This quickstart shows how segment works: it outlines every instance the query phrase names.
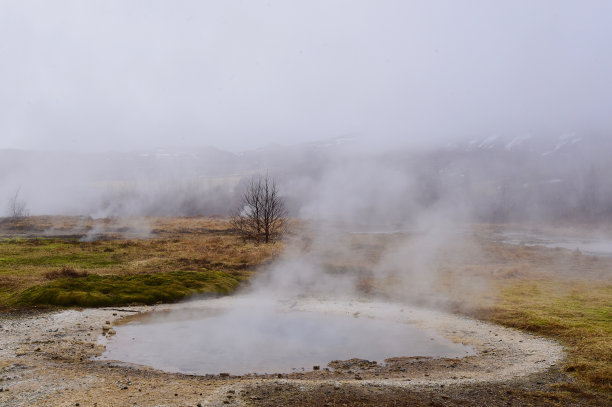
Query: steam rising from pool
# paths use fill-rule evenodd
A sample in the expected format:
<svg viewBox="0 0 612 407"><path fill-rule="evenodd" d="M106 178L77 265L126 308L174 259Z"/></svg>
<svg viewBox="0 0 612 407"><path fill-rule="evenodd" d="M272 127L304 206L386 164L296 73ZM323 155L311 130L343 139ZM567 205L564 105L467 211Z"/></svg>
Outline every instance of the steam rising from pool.
<svg viewBox="0 0 612 407"><path fill-rule="evenodd" d="M213 300L201 302L201 307L192 307L162 315L154 315L116 327L117 335L106 341L107 350L102 358L145 365L167 371L197 374L215 374L223 372L238 375L253 373L288 373L301 369L310 370L315 364L324 367L332 360L358 358L382 362L385 358L403 356L460 357L471 353L470 348L411 325L404 321L360 315L360 313L308 311L294 309L286 304L261 303L230 301L232 307L216 307ZM397 310L388 316L399 314Z"/></svg>

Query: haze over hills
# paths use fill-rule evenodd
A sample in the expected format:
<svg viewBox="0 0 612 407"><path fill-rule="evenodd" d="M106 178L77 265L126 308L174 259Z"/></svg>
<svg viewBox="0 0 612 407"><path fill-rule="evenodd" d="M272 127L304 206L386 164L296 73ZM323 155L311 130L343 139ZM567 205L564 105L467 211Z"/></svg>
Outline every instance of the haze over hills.
<svg viewBox="0 0 612 407"><path fill-rule="evenodd" d="M436 148L377 150L361 145L358 138L345 137L295 145L274 145L259 149L235 153L208 147L186 149L176 148L98 153L84 153L0 150L0 200L6 202L20 187L20 195L34 214L80 214L94 216L228 214L239 200L240 186L254 174L266 172L278 179L294 216L321 218L365 218L387 222L406 222L422 208L450 206L467 216L485 220L502 220L542 218L598 219L612 214L612 164L612 137L565 134L552 136L493 136L470 139ZM385 178L384 184L376 181Z"/></svg>

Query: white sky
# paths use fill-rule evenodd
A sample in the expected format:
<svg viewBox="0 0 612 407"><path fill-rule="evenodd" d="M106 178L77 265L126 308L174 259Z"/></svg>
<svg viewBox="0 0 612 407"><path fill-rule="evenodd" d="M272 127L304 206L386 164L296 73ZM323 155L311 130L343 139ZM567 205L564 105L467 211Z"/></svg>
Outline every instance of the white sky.
<svg viewBox="0 0 612 407"><path fill-rule="evenodd" d="M612 132L612 1L515 0L497 1L373 1L346 0L262 1L255 0L181 1L52 1L0 0L0 148L94 151L121 150L175 146L209 145L236 151L277 143L290 144L351 134L385 146L446 140L456 136L535 132Z"/></svg>

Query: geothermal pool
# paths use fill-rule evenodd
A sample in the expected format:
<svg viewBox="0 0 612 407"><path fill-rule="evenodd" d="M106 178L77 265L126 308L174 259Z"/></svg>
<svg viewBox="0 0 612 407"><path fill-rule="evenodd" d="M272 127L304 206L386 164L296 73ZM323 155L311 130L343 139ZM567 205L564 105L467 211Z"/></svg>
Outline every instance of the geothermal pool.
<svg viewBox="0 0 612 407"><path fill-rule="evenodd" d="M158 315L152 314L115 327L116 335L100 341L106 345L106 351L100 359L115 360L149 366L166 371L194 374L215 374L226 372L235 375L254 373L288 373L311 369L316 365L325 368L330 361L357 358L372 360L382 363L386 358L403 356L462 357L473 353L471 348L451 341L445 338L412 325L383 318L375 318L353 314L343 315L315 312L276 309L271 307L241 305L230 309L186 309Z"/></svg>

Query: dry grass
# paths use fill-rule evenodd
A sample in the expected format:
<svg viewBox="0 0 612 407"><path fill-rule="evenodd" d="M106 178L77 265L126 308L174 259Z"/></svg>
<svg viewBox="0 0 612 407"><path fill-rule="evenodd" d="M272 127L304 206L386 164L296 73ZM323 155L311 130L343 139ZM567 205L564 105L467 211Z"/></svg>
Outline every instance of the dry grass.
<svg viewBox="0 0 612 407"><path fill-rule="evenodd" d="M281 252L283 246L281 242L265 245L244 241L232 232L227 219L201 218L166 218L130 219L126 226L119 221L106 219L93 221L88 219L64 217L39 217L30 219L33 228L18 237L5 237L0 240L0 307L6 307L17 294L29 288L47 283L50 277L70 277L65 270L104 276L122 276L138 274L168 273L182 271L220 271L240 279L248 277L259 266L269 261ZM101 232L102 240L83 242L78 239L94 227ZM151 231L149 238L122 238L123 233L129 236L144 225ZM15 235L14 231L4 229L0 233ZM49 237L29 237L31 234Z"/></svg>
<svg viewBox="0 0 612 407"><path fill-rule="evenodd" d="M54 280L62 278L83 278L88 276L88 271L79 271L69 266L64 266L59 270L52 270L45 273L44 276L49 280Z"/></svg>

